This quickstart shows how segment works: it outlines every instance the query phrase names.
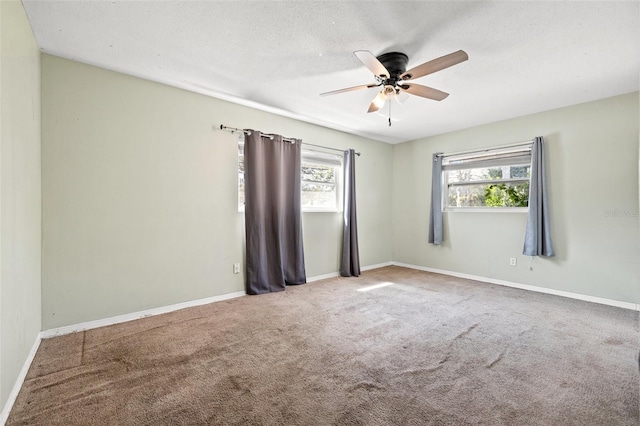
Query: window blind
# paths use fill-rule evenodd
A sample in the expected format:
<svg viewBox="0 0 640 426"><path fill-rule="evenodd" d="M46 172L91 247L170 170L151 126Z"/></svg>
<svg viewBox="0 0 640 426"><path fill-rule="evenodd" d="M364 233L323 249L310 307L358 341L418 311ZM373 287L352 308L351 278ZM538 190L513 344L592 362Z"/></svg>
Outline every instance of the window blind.
<svg viewBox="0 0 640 426"><path fill-rule="evenodd" d="M519 147L516 149L511 149L507 148L496 151L461 155L453 155L451 156L443 155L443 170L460 170L482 168L496 167L510 165L525 165L531 163L531 151L530 147Z"/></svg>

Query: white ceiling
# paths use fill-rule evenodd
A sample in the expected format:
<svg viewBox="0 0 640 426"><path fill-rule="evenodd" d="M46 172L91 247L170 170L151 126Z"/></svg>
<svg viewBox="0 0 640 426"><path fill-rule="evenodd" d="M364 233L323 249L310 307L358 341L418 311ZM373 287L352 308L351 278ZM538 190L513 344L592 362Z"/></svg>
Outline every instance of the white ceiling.
<svg viewBox="0 0 640 426"><path fill-rule="evenodd" d="M396 143L639 90L640 68L640 4L636 1L575 2L441 1L336 1L48 1L22 0L38 43L44 52L228 100L389 143ZM320 98L319 93L374 82L373 75L351 52L366 49L376 55L395 50L409 55L408 68L460 49L467 52L470 60L414 81L450 93L448 98L440 102L412 96L402 105L392 104L392 126L388 128L387 111L369 114L365 113L376 92L375 88ZM240 117L229 126L252 127Z"/></svg>

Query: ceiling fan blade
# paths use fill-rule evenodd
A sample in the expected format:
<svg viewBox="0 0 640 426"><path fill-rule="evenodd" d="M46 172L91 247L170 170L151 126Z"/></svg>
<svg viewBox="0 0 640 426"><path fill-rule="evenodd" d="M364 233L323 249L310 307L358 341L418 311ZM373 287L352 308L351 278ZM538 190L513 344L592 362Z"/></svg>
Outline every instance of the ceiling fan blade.
<svg viewBox="0 0 640 426"><path fill-rule="evenodd" d="M460 50L450 54L440 57L417 66L407 71L399 77L403 80L416 79L452 66L462 62L468 60L468 54L462 50Z"/></svg>
<svg viewBox="0 0 640 426"><path fill-rule="evenodd" d="M402 90L410 94L434 100L440 101L446 98L449 94L433 88L417 84L404 84L400 86L401 90Z"/></svg>
<svg viewBox="0 0 640 426"><path fill-rule="evenodd" d="M328 92L321 93L320 96L325 96L337 94L352 91L364 89L379 86L379 84L371 84L367 85L362 85L346 88Z"/></svg>
<svg viewBox="0 0 640 426"><path fill-rule="evenodd" d="M356 56L374 75L389 78L390 76L389 72L385 67L371 52L363 50L358 51L353 52Z"/></svg>
<svg viewBox="0 0 640 426"><path fill-rule="evenodd" d="M319 93L321 97L322 96L336 95L340 93L350 92L354 90L369 89L373 87L379 86L379 84L363 84L359 86L348 87L344 89L334 90L330 92Z"/></svg>

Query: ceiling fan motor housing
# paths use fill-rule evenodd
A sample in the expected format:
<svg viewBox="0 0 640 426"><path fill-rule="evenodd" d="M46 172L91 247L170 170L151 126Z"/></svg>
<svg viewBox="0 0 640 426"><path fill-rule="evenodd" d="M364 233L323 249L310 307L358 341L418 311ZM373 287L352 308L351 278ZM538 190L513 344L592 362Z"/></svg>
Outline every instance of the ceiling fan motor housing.
<svg viewBox="0 0 640 426"><path fill-rule="evenodd" d="M378 61L386 68L390 75L389 79L385 81L385 85L390 85L395 86L397 82L401 80L399 76L403 74L406 70L408 62L408 57L406 54L399 52L388 52L390 53L385 53L377 57Z"/></svg>

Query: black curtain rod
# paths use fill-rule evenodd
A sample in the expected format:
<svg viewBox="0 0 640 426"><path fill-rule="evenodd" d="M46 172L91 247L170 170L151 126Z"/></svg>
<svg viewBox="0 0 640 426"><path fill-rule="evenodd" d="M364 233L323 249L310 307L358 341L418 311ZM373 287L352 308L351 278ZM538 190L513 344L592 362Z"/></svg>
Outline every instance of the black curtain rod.
<svg viewBox="0 0 640 426"><path fill-rule="evenodd" d="M226 126L222 124L219 126L220 130L224 130L232 132L243 132L250 136L251 132L247 130ZM302 142L305 145L331 150L342 152L345 151L340 149L335 148L318 145ZM283 140L290 142L294 141L294 139L286 138L283 137ZM273 134L262 134L265 136L269 137L273 140ZM362 154L359 152L354 153L359 156Z"/></svg>

